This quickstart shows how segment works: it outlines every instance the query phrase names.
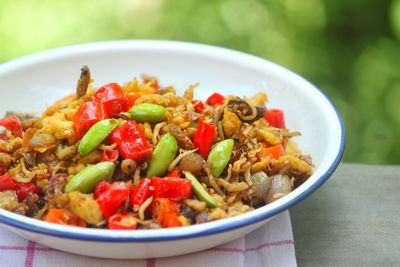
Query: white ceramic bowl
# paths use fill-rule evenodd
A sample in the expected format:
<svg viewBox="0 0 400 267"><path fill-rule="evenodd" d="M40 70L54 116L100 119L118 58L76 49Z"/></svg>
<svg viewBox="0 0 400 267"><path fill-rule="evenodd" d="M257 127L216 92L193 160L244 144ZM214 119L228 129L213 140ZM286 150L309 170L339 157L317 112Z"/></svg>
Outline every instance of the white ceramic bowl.
<svg viewBox="0 0 400 267"><path fill-rule="evenodd" d="M197 44L163 41L113 41L72 46L51 50L10 61L0 65L0 115L9 110L14 111L42 112L46 104L50 104L61 97L73 92L82 65L87 64L90 68L96 87L111 81L124 82L142 74L150 74L158 77L163 85L176 85L181 94L190 83L200 82L200 87L196 92L197 98L205 99L211 92L250 96L263 89L269 94L270 106L284 109L287 126L291 129L301 131L303 135L295 139L303 151L311 155L315 164L315 172L305 183L288 195L266 206L240 216L188 227L154 230L118 231L77 228L53 224L18 215L4 210L0 210L0 224L12 231L24 237L53 248L79 254L109 258L141 258L173 256L202 250L234 240L256 229L266 223L275 215L287 209L308 196L323 184L334 172L343 154L345 139L343 124L338 113L330 101L320 91L307 81L290 71L266 60L232 50Z"/></svg>

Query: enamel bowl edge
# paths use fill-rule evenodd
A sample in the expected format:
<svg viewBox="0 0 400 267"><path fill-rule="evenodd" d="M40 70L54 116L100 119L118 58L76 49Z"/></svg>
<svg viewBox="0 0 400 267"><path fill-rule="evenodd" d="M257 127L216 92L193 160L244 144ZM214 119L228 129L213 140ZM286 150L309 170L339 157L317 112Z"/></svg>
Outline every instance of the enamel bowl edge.
<svg viewBox="0 0 400 267"><path fill-rule="evenodd" d="M79 228L55 225L16 214L0 209L0 224L12 231L24 237L56 249L83 255L110 258L141 258L174 256L207 249L236 239L258 228L266 223L275 215L298 203L316 190L332 175L339 163L344 151L345 143L345 131L339 114L329 99L314 86L296 74L272 62L233 50L198 44L168 41L126 40L83 44L54 49L13 60L0 65L0 115L8 110L40 113L45 107L64 95L73 93L80 67L85 64L90 67L95 87L110 82L125 82L146 73L157 77L163 85L175 85L179 94L189 85L200 81L200 86L196 91L196 98L204 99L212 92L250 96L259 91L267 91L269 98L269 107L284 108L287 127L293 130L302 132L302 136L295 139L302 151L311 155L315 165L315 172L305 183L288 195L266 206L236 217L188 227L155 230L117 231Z"/></svg>

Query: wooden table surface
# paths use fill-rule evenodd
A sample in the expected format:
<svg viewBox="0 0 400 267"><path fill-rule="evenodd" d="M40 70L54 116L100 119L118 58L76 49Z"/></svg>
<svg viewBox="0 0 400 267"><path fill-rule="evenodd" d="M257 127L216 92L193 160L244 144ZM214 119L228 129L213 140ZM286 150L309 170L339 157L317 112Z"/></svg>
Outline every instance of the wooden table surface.
<svg viewBox="0 0 400 267"><path fill-rule="evenodd" d="M292 220L298 265L305 266L400 266L400 166L388 166L351 164L343 163L338 168L334 175L314 194L290 210Z"/></svg>

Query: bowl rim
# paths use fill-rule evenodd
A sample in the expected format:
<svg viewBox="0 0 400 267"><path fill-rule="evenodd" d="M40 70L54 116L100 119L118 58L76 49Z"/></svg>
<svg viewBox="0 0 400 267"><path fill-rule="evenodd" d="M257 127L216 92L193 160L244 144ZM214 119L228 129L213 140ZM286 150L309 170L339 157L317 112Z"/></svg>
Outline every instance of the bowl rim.
<svg viewBox="0 0 400 267"><path fill-rule="evenodd" d="M94 51L103 51L119 49L155 49L191 52L220 58L233 57L244 62L250 61L267 67L289 77L320 96L324 99L333 112L340 134L338 151L330 165L310 186L299 191L300 187L288 195L292 195L297 191L296 195L288 200L284 197L275 202L245 214L230 218L207 223L179 228L152 230L123 231L81 228L57 225L41 221L0 209L0 223L31 232L63 238L90 241L115 242L147 242L176 240L200 237L224 232L240 228L263 221L276 215L300 202L319 188L333 173L339 164L345 149L345 130L343 121L338 111L330 99L315 86L294 72L268 60L241 52L221 47L187 42L156 40L118 40L87 43L67 46L51 49L25 56L0 64L0 75L19 68L72 55L90 53Z"/></svg>

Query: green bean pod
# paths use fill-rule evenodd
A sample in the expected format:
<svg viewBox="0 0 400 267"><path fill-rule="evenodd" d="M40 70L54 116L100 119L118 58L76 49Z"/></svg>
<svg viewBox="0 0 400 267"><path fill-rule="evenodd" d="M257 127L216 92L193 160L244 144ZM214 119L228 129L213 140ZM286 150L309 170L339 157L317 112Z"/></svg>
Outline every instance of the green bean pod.
<svg viewBox="0 0 400 267"><path fill-rule="evenodd" d="M138 122L141 122L156 123L164 121L164 116L166 112L166 109L160 105L148 103L144 103L140 104L137 104L130 108L129 112L134 120Z"/></svg>
<svg viewBox="0 0 400 267"><path fill-rule="evenodd" d="M223 171L228 163L231 157L232 151L233 151L234 141L233 139L226 139L214 145L210 153L209 154L207 161L212 164L212 173L214 177L219 177L219 176Z"/></svg>
<svg viewBox="0 0 400 267"><path fill-rule="evenodd" d="M83 137L78 147L78 150L81 156L85 156L95 149L98 145L102 143L112 131L120 125L119 120L115 119L106 119L98 122L93 125Z"/></svg>
<svg viewBox="0 0 400 267"><path fill-rule="evenodd" d="M84 193L89 193L93 192L94 188L100 181L105 180L111 181L115 168L114 162L102 162L97 164L88 166L82 170L77 174L71 178L68 182L65 187L65 192L67 193L77 191Z"/></svg>
<svg viewBox="0 0 400 267"><path fill-rule="evenodd" d="M147 172L146 177L151 178L155 176L161 177L166 173L169 166L175 158L178 150L178 145L176 140L171 134L167 133L161 139L157 145L153 153Z"/></svg>
<svg viewBox="0 0 400 267"><path fill-rule="evenodd" d="M216 208L217 206L216 200L211 196L194 176L189 172L184 171L184 174L187 179L191 181L193 190L195 194L198 198L206 203L209 208Z"/></svg>

